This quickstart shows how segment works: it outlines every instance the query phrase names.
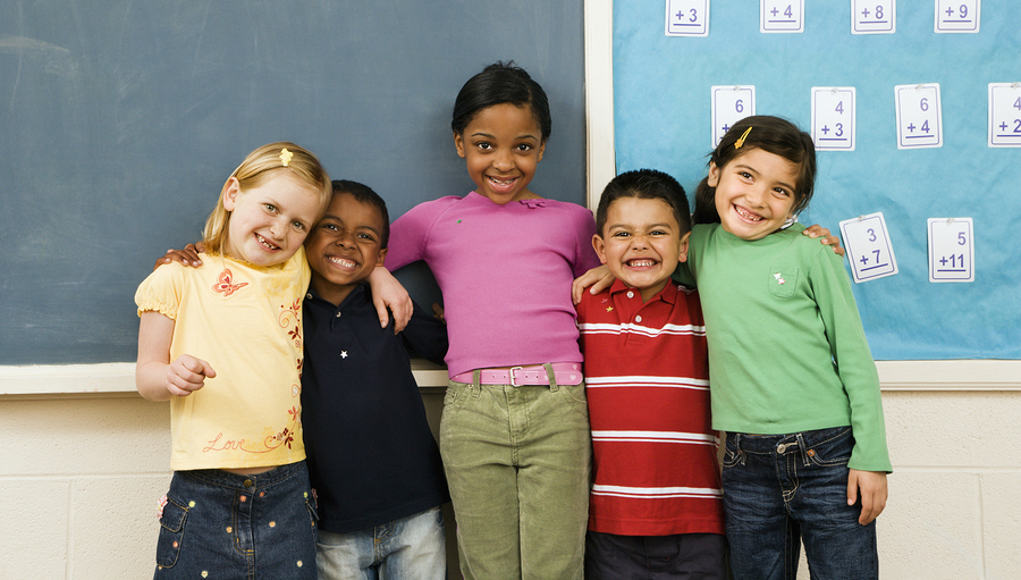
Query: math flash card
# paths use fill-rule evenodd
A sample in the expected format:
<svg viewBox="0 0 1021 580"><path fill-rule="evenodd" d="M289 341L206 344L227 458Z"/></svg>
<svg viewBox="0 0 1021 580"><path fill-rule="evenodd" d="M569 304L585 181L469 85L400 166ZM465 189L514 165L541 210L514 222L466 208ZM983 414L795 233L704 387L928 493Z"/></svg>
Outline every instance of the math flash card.
<svg viewBox="0 0 1021 580"><path fill-rule="evenodd" d="M882 211L842 221L839 223L854 281L859 283L897 274L898 268Z"/></svg>
<svg viewBox="0 0 1021 580"><path fill-rule="evenodd" d="M740 85L736 86L711 86L711 113L713 148L717 147L725 134L735 122L749 116L755 115L755 85Z"/></svg>
<svg viewBox="0 0 1021 580"><path fill-rule="evenodd" d="M666 0L666 36L682 36L703 37L708 36L709 10L710 0Z"/></svg>
<svg viewBox="0 0 1021 580"><path fill-rule="evenodd" d="M943 282L974 282L973 218L929 218L927 222L928 228L929 264L929 281L934 283Z"/></svg>

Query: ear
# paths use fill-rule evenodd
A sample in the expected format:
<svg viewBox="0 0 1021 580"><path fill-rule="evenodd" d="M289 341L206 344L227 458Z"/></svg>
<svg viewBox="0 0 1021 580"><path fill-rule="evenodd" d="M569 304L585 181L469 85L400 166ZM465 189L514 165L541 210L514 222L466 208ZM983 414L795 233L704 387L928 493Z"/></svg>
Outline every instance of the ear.
<svg viewBox="0 0 1021 580"><path fill-rule="evenodd" d="M239 180L235 177L231 176L225 184L223 191L223 205L226 211L233 211L237 204L237 199L241 192Z"/></svg>
<svg viewBox="0 0 1021 580"><path fill-rule="evenodd" d="M537 162L541 162L543 158L546 143L543 141L540 145L538 149L538 153Z"/></svg>
<svg viewBox="0 0 1021 580"><path fill-rule="evenodd" d="M709 173L707 177L707 185L711 187L717 187L719 181L720 171L714 162L710 162L709 169Z"/></svg>
<svg viewBox="0 0 1021 580"><path fill-rule="evenodd" d="M453 137L456 151L459 157L465 158L465 153L463 137L460 133L454 132Z"/></svg>
<svg viewBox="0 0 1021 580"><path fill-rule="evenodd" d="M599 234L594 234L592 238L592 244L595 251L599 259L602 264L606 264L607 262L605 251L605 242Z"/></svg>
<svg viewBox="0 0 1021 580"><path fill-rule="evenodd" d="M377 259L375 266L382 266L384 262L387 253L387 249L383 248L378 252Z"/></svg>
<svg viewBox="0 0 1021 580"><path fill-rule="evenodd" d="M690 245L690 241L691 231L689 231L683 235L679 243L679 251L678 262L682 263L687 261L688 253Z"/></svg>

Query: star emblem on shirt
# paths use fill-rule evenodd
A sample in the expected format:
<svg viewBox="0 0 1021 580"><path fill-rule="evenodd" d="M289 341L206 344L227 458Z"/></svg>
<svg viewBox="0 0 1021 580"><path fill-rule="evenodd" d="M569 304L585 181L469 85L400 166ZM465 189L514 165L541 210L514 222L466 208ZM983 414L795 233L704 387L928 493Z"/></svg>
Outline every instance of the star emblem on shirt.
<svg viewBox="0 0 1021 580"><path fill-rule="evenodd" d="M340 352L340 356L342 359L346 359L349 355L347 350L341 350Z"/></svg>
<svg viewBox="0 0 1021 580"><path fill-rule="evenodd" d="M614 309L614 307L612 306L607 306L606 308L606 312L612 312Z"/></svg>

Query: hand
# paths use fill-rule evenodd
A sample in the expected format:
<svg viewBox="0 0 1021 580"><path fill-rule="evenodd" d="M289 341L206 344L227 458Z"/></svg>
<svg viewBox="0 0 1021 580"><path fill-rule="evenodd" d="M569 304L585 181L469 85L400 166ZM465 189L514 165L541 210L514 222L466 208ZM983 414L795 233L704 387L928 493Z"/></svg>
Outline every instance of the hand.
<svg viewBox="0 0 1021 580"><path fill-rule="evenodd" d="M174 249L168 249L164 256L158 259L154 265L153 270L161 266L175 261L183 265L193 267L197 267L201 265L202 261L199 254L205 251L205 245L201 242L187 244L184 249L180 250Z"/></svg>
<svg viewBox="0 0 1021 580"><path fill-rule="evenodd" d="M802 233L811 238L821 238L821 244L833 246L833 250L837 255L844 256L845 254L844 248L840 244L840 239L832 235L828 229L817 224L813 224L805 229Z"/></svg>
<svg viewBox="0 0 1021 580"><path fill-rule="evenodd" d="M850 469L848 477L847 492L847 505L855 505L860 492L862 510L858 521L862 525L867 525L876 519L884 509L887 501L887 474L883 472L865 471Z"/></svg>
<svg viewBox="0 0 1021 580"><path fill-rule="evenodd" d="M214 378L217 374L208 362L184 353L170 364L167 370L165 385L168 393L173 396L187 396L203 387L205 378Z"/></svg>
<svg viewBox="0 0 1021 580"><path fill-rule="evenodd" d="M368 279L370 284L373 302L378 314L381 326L385 328L389 322L388 306L393 313L394 319L394 334L399 333L406 327L414 311L414 307L409 294L400 282L382 266L374 268Z"/></svg>
<svg viewBox="0 0 1021 580"><path fill-rule="evenodd" d="M445 323L444 308L438 303L432 303L432 309L433 313L436 318Z"/></svg>
<svg viewBox="0 0 1021 580"><path fill-rule="evenodd" d="M574 280L572 284L572 299L575 305L580 303L584 289L590 286L590 293L596 294L604 290L610 286L615 279L606 265L601 265L589 270Z"/></svg>

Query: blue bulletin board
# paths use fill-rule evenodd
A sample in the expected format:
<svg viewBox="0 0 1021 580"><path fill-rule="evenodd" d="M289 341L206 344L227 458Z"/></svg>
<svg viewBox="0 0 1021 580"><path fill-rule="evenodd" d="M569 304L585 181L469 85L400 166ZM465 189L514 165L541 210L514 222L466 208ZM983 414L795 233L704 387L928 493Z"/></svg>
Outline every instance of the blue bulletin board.
<svg viewBox="0 0 1021 580"><path fill-rule="evenodd" d="M851 1L803 1L803 33L760 33L759 0L712 1L706 37L668 37L663 0L614 2L613 52L616 171L652 166L675 175L691 195L706 171L707 155L712 149L710 91L713 86L754 85L756 93L756 113L783 116L809 131L812 87L856 87L856 143L854 151L820 151L815 197L800 222L819 223L838 233L840 221L882 211L896 257L899 273L853 286L874 357L879 360L982 359L1021 359L1021 274L1019 245L1021 218L1021 148L989 147L988 84L1021 82L1021 1L987 0L981 4L979 33L935 33L933 16L939 2L917 0L897 2L894 34L851 34ZM961 283L929 282L927 219L970 216L974 224L974 282ZM941 148L899 149L894 86L938 83L941 89L943 142Z"/></svg>

